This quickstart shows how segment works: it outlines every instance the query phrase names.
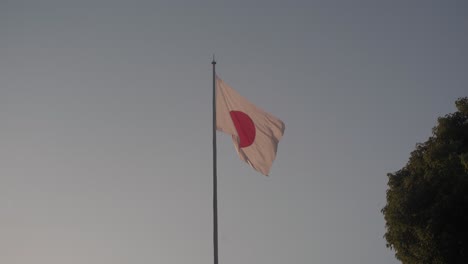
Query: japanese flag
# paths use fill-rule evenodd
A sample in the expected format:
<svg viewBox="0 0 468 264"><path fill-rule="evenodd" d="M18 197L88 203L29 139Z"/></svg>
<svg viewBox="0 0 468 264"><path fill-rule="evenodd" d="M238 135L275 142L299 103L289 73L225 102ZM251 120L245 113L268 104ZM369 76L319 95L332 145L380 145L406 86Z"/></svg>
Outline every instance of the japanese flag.
<svg viewBox="0 0 468 264"><path fill-rule="evenodd" d="M268 176L271 167L276 155L278 143L282 137L285 129L285 125L282 121L270 114L260 109L239 94L224 82L216 75L216 129L231 135L236 149L240 158L262 174Z"/></svg>

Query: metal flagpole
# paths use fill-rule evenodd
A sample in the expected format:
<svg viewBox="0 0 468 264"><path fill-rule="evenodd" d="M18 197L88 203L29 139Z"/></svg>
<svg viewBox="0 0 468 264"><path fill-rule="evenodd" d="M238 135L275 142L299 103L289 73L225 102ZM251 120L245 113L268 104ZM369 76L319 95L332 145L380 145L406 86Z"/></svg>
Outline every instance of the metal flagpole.
<svg viewBox="0 0 468 264"><path fill-rule="evenodd" d="M217 209L217 156L216 133L216 75L215 68L216 62L213 54L212 66L213 68L213 91L212 95L213 105L213 128L212 126L213 132L213 233L214 255L214 264L218 264L218 232Z"/></svg>

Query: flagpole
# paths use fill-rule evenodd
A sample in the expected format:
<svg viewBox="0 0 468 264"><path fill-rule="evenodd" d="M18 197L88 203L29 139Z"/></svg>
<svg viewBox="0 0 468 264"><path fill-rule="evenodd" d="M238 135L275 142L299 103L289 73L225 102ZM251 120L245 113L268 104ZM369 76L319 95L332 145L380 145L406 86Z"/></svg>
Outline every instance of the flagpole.
<svg viewBox="0 0 468 264"><path fill-rule="evenodd" d="M216 62L213 54L212 66L213 68L213 89L212 93L213 107L212 113L213 111L213 128L212 126L213 132L213 234L214 256L214 264L218 264L218 230L217 207L217 159L216 124L216 73L215 68Z"/></svg>

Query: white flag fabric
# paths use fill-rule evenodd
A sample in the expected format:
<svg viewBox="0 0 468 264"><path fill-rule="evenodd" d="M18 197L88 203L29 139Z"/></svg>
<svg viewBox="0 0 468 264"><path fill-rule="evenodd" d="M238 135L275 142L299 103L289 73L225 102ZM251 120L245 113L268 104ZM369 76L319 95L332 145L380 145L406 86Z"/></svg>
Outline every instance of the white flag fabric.
<svg viewBox="0 0 468 264"><path fill-rule="evenodd" d="M243 97L219 78L220 77L216 76L216 122L217 130L224 132L231 135L236 149L240 158L262 174L268 176L271 167L276 155L278 142L282 138L285 128L283 121L260 109Z"/></svg>

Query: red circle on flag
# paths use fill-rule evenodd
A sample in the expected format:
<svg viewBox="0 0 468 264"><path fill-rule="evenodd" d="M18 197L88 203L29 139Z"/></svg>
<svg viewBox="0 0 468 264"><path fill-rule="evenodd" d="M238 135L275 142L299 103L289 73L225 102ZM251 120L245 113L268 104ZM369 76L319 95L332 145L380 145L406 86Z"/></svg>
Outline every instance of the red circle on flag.
<svg viewBox="0 0 468 264"><path fill-rule="evenodd" d="M231 118L237 131L239 138L239 147L242 148L252 145L255 139L256 133L256 129L254 123L250 117L245 113L241 111L230 111Z"/></svg>

